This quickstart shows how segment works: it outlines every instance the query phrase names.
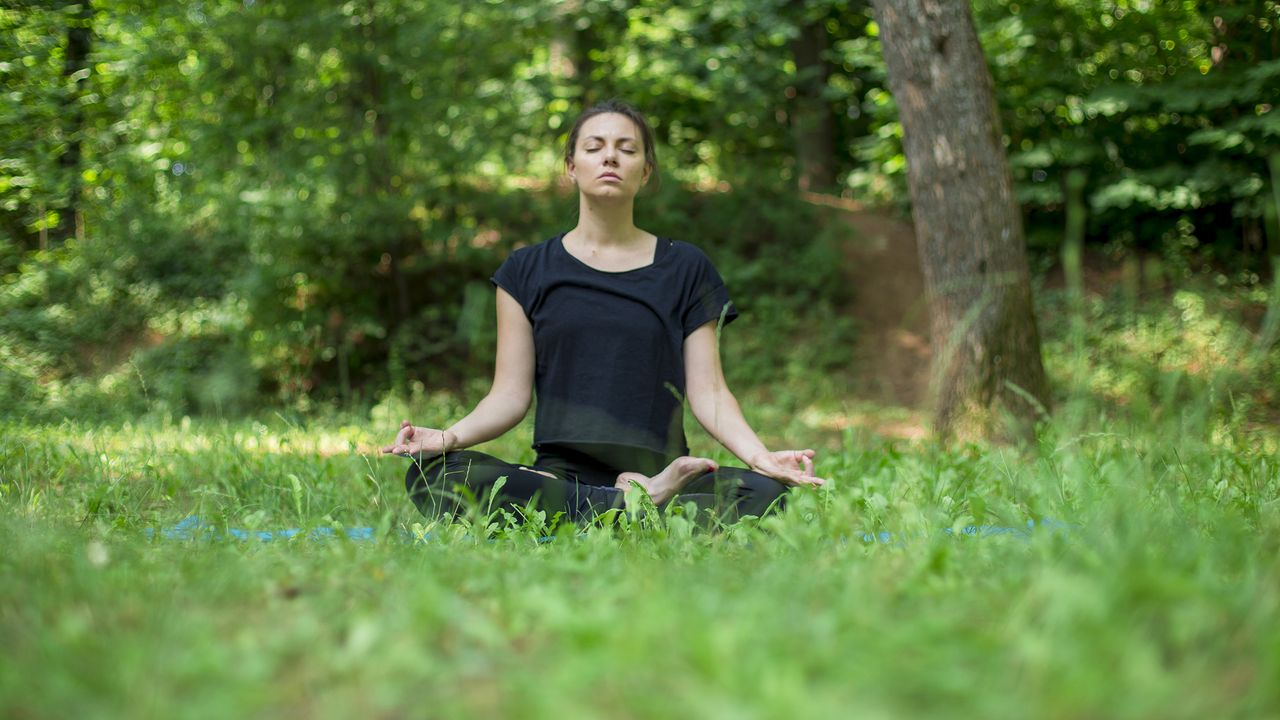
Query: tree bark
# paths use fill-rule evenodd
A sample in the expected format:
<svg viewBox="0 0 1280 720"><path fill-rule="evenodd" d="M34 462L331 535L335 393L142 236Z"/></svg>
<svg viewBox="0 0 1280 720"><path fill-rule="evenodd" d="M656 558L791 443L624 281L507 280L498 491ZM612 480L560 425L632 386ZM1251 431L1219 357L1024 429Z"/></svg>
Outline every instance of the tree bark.
<svg viewBox="0 0 1280 720"><path fill-rule="evenodd" d="M799 34L790 44L796 68L795 94L792 111L792 125L798 169L797 184L801 190L821 192L830 190L835 182L835 125L831 110L822 96L830 74L825 55L829 42L822 18L805 17L805 0L791 0L791 7L797 18Z"/></svg>
<svg viewBox="0 0 1280 720"><path fill-rule="evenodd" d="M942 438L1026 435L1050 405L1033 308L1022 223L996 113L991 76L982 53L968 0L873 0L891 89L899 107L911 198L935 348L931 378L936 431ZM1005 417L1016 420L1010 427L1000 424Z"/></svg>

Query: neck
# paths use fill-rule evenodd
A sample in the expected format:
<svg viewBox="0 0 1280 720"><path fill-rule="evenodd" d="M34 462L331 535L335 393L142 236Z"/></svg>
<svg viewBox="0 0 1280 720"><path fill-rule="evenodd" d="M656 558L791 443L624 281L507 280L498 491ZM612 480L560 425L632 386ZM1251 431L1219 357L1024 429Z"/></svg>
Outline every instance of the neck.
<svg viewBox="0 0 1280 720"><path fill-rule="evenodd" d="M633 217L634 203L632 199L615 203L599 202L580 195L579 222L571 232L577 240L591 247L616 246L620 247L634 244L642 239L634 223Z"/></svg>

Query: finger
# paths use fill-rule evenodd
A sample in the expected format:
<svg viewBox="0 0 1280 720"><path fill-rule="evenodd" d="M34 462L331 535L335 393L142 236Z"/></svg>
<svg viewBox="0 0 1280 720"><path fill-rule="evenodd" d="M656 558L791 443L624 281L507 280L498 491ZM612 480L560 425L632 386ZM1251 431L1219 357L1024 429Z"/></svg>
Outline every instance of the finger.
<svg viewBox="0 0 1280 720"><path fill-rule="evenodd" d="M814 473L814 464L811 458L806 455L802 455L801 457L803 465L803 474L806 476L812 477Z"/></svg>
<svg viewBox="0 0 1280 720"><path fill-rule="evenodd" d="M813 475L811 471L807 473L797 471L789 474L789 475L796 485L816 486L820 486L824 484L826 480Z"/></svg>

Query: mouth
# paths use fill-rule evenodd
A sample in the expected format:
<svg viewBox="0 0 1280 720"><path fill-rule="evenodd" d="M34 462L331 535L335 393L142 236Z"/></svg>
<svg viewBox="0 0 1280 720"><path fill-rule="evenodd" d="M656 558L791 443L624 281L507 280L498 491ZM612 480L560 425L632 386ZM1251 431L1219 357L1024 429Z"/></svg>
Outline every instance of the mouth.
<svg viewBox="0 0 1280 720"><path fill-rule="evenodd" d="M605 173L600 175L598 179L605 180L611 179L614 180L621 180L620 176L613 173Z"/></svg>

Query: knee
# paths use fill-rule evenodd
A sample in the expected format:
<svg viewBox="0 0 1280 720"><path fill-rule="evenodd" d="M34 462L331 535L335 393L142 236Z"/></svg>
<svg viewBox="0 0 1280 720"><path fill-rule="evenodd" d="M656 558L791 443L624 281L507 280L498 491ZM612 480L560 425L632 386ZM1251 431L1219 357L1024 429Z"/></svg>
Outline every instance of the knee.
<svg viewBox="0 0 1280 720"><path fill-rule="evenodd" d="M471 467L478 454L464 451L428 458L413 458L406 473L405 482L406 490L411 500L421 512L429 515L443 507L443 502L451 495L457 482L470 486L472 478Z"/></svg>
<svg viewBox="0 0 1280 720"><path fill-rule="evenodd" d="M761 508L771 508L780 509L785 501L785 497L788 491L788 487L775 479L750 471L746 471L741 479L743 489L756 500L755 505Z"/></svg>
<svg viewBox="0 0 1280 720"><path fill-rule="evenodd" d="M730 480L736 500L735 504L741 514L763 515L772 509L780 509L785 502L788 487L774 479L752 471L738 468L722 468L719 474L721 478Z"/></svg>
<svg viewBox="0 0 1280 720"><path fill-rule="evenodd" d="M410 463L405 478L405 485L408 496L421 513L428 514L434 503L432 497L433 490L439 486L439 481L445 465L442 458L428 459L421 459L413 458Z"/></svg>

